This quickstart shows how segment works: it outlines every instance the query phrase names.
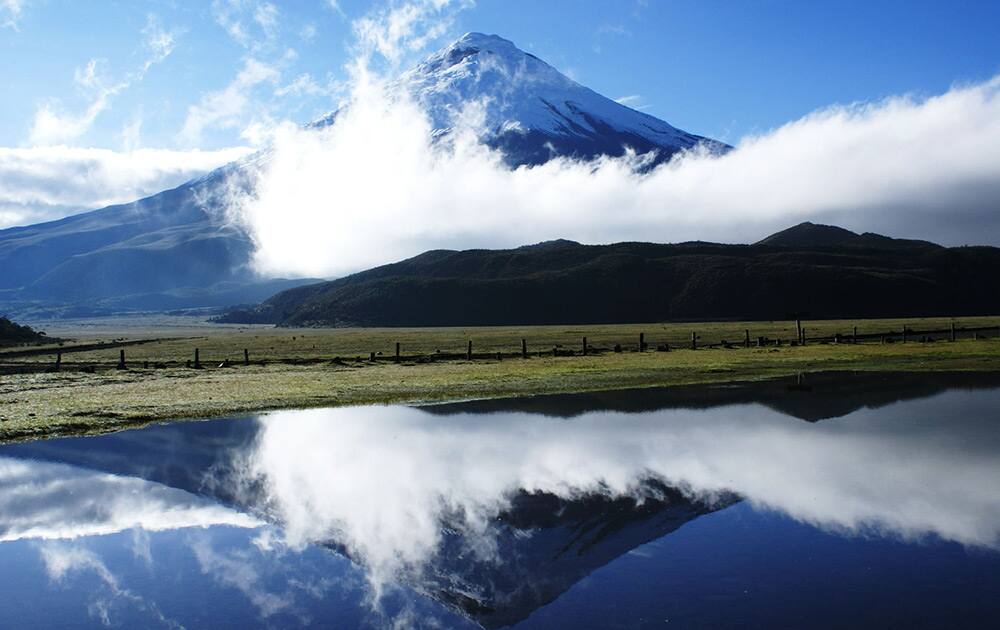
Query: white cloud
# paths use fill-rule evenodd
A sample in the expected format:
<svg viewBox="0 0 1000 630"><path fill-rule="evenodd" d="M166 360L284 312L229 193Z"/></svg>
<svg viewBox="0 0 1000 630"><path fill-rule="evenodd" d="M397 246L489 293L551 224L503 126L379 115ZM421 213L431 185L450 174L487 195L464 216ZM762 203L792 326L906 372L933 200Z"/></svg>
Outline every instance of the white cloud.
<svg viewBox="0 0 1000 630"><path fill-rule="evenodd" d="M212 10L215 21L223 28L232 39L242 46L248 46L250 42L249 36L246 32L245 27L239 14L241 3L237 0L213 0L212 5Z"/></svg>
<svg viewBox="0 0 1000 630"><path fill-rule="evenodd" d="M215 151L178 151L159 149L117 150L56 146L30 148L0 148L0 229L55 219L84 210L130 201L167 189L248 154L252 150L247 147L237 147ZM138 133L138 126L126 130L125 136Z"/></svg>
<svg viewBox="0 0 1000 630"><path fill-rule="evenodd" d="M271 2L256 0L213 0L211 8L214 19L238 45L256 53L274 44L281 26L279 9Z"/></svg>
<svg viewBox="0 0 1000 630"><path fill-rule="evenodd" d="M308 23L302 27L299 32L299 37L304 41L309 42L313 40L317 34L317 30L316 26L312 23Z"/></svg>
<svg viewBox="0 0 1000 630"><path fill-rule="evenodd" d="M140 115L136 115L132 120L124 125L121 132L121 142L123 150L127 152L133 151L139 148L141 144L141 135L142 119Z"/></svg>
<svg viewBox="0 0 1000 630"><path fill-rule="evenodd" d="M25 0L0 0L0 28L10 28L16 31L18 30L18 23L23 13L26 4Z"/></svg>
<svg viewBox="0 0 1000 630"><path fill-rule="evenodd" d="M410 54L424 49L429 43L445 34L453 23L455 12L473 4L471 0L419 0L412 2L392 5L386 8L374 11L352 22L352 30L357 41L359 59L357 63L361 66L368 65L376 54L386 59L394 69Z"/></svg>
<svg viewBox="0 0 1000 630"><path fill-rule="evenodd" d="M268 37L273 37L278 24L279 12L276 6L268 2L264 2L257 5L253 8L253 19L263 30Z"/></svg>
<svg viewBox="0 0 1000 630"><path fill-rule="evenodd" d="M93 573L98 577L94 595L88 605L88 613L105 627L120 625L111 616L116 608L127 606L149 614L158 624L170 628L184 628L179 623L166 617L155 602L148 600L121 586L120 581L110 570L102 559L94 552L81 546L47 542L39 546L39 552L50 580L60 582L74 575Z"/></svg>
<svg viewBox="0 0 1000 630"><path fill-rule="evenodd" d="M142 32L146 37L144 44L149 54L148 58L144 61L142 68L137 75L140 80L152 66L165 60L173 51L175 44L176 33L164 30L157 16L150 14L147 18L147 23Z"/></svg>
<svg viewBox="0 0 1000 630"><path fill-rule="evenodd" d="M463 533L474 553L463 561L491 560L493 525L517 491L550 493L568 500L586 495L641 496L641 482L654 477L709 505L728 493L825 529L852 534L877 533L910 540L932 535L973 547L1000 548L1000 511L994 485L982 481L1000 479L1000 462L995 455L997 439L986 427L994 401L981 393L953 391L933 399L901 403L875 411L867 409L817 424L804 422L757 404L707 410L673 409L644 413L586 412L567 421L525 413L432 415L421 409L398 407L354 408L278 412L265 416L255 450L244 455L248 474L260 480L291 547L331 540L346 547L353 559L366 567L375 588L406 575L418 575L439 550L446 514L449 528ZM940 422L956 406L976 411L952 422Z"/></svg>
<svg viewBox="0 0 1000 630"><path fill-rule="evenodd" d="M101 76L99 67L104 61L92 58L85 66L74 71L74 82L93 95L93 99L86 109L77 113L59 111L57 104L51 101L40 105L35 114L29 136L30 140L33 144L52 144L74 140L88 131L96 119L108 106L111 99L129 85L128 81L120 82L109 82L105 77Z"/></svg>
<svg viewBox="0 0 1000 630"><path fill-rule="evenodd" d="M642 96L637 94L623 96L613 99L618 103L637 110L641 111L649 109L650 105L647 104Z"/></svg>
<svg viewBox="0 0 1000 630"><path fill-rule="evenodd" d="M402 97L386 95L366 84L331 128L310 131L287 125L278 131L272 157L264 167L255 197L234 200L233 207L257 236L256 264L265 272L328 277L400 259L438 247L504 247L560 237L592 243L638 240L669 242L698 239L746 243L803 220L834 222L852 228L951 244L1000 242L1000 83L1000 76L981 84L958 87L928 99L901 97L875 103L825 109L759 136L746 138L723 158L693 151L645 175L636 174L629 158L582 163L559 158L539 167L510 170L469 131L457 133L452 145L440 143L422 110Z"/></svg>
<svg viewBox="0 0 1000 630"><path fill-rule="evenodd" d="M292 82L275 90L274 95L280 97L287 96L318 95L327 92L318 85L309 73L303 73L295 78Z"/></svg>
<svg viewBox="0 0 1000 630"><path fill-rule="evenodd" d="M59 144L77 139L89 130L99 115L108 109L113 98L133 84L142 80L151 67L165 60L173 51L175 35L163 29L155 15L150 15L142 32L145 38L144 46L148 55L138 70L128 73L121 81L111 81L100 69L106 62L100 59L91 59L84 67L74 70L74 82L83 89L90 99L90 104L81 112L68 112L61 109L57 102L51 100L41 104L36 111L29 134L29 141L36 145Z"/></svg>
<svg viewBox="0 0 1000 630"><path fill-rule="evenodd" d="M261 524L257 519L221 506L181 490L137 478L116 476L63 464L0 458L0 541L32 539L48 540L71 539L122 532L135 528L153 531L220 525L250 528ZM32 488L30 493L23 492L26 487Z"/></svg>
<svg viewBox="0 0 1000 630"><path fill-rule="evenodd" d="M264 619L265 619L294 605L294 598L290 593L277 594L267 590L264 581L246 553L237 550L230 552L219 552L213 549L206 537L196 537L190 545L203 573L210 575L220 584L234 588L243 593Z"/></svg>
<svg viewBox="0 0 1000 630"><path fill-rule="evenodd" d="M326 0L326 4L329 8L344 18L345 14L338 0Z"/></svg>
<svg viewBox="0 0 1000 630"><path fill-rule="evenodd" d="M198 143L204 130L211 127L226 129L234 128L240 125L252 102L251 95L254 88L263 83L274 83L280 78L280 72L273 66L252 58L245 58L243 66L231 82L223 89L203 95L198 103L189 107L181 135L186 142L193 145Z"/></svg>

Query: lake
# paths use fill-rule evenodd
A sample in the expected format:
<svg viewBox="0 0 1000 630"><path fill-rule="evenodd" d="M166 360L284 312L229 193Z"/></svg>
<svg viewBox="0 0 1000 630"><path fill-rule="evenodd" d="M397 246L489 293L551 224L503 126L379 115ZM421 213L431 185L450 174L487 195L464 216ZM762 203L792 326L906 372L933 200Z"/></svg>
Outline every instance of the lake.
<svg viewBox="0 0 1000 630"><path fill-rule="evenodd" d="M1000 375L832 373L754 383L550 396L417 407L383 406L272 412L253 417L156 425L108 435L0 446L0 627L441 627L448 628L847 627L984 627L1000 617Z"/></svg>

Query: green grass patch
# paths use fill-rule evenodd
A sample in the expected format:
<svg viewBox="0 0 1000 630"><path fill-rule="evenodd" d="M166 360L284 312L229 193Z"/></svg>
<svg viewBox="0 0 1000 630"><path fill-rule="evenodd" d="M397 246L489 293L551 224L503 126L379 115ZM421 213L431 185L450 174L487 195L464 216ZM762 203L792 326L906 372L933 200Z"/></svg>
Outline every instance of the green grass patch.
<svg viewBox="0 0 1000 630"><path fill-rule="evenodd" d="M295 330L245 327L168 329L153 327L110 339L161 337L162 341L126 347L128 370L115 370L119 351L112 349L63 355L63 371L0 376L0 441L115 430L148 422L185 418L205 418L275 409L384 403L411 403L746 380L826 370L883 370L906 371L963 370L1000 371L1000 341L995 333L986 339L916 343L812 344L801 347L687 349L691 330L700 331L702 343L742 340L745 328L753 335L794 339L794 322L737 323L501 328ZM471 338L476 352L520 352L520 338L528 339L530 358L391 362L396 340L405 355L430 355L436 351L462 353ZM952 319L806 323L816 335L858 329L873 331L947 327ZM584 334L593 349L624 345L624 353L606 351L594 356L579 356ZM667 341L676 350L635 352L640 331L652 347ZM198 346L205 369L197 370L183 367ZM992 325L996 317L960 320L962 326ZM553 346L577 352L575 356L551 356ZM242 366L242 348L250 349L252 365ZM101 341L100 336L77 336L75 343ZM375 364L365 360L371 351L383 353ZM96 365L94 373L80 371L84 365ZM51 357L39 356L30 361L51 362ZM217 367L228 358L230 367Z"/></svg>

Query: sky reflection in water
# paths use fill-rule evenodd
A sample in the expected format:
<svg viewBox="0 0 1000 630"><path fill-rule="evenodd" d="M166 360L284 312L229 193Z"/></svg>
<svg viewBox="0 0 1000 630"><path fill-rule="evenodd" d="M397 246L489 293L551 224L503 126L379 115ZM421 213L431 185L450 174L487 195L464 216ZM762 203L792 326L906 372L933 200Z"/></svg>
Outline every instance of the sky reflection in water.
<svg viewBox="0 0 1000 630"><path fill-rule="evenodd" d="M325 622L339 626L513 624L578 626L582 624L641 626L660 616L727 626L755 610L777 626L842 597L842 612L866 600L872 623L890 621L876 596L852 600L868 579L848 570L851 558L883 577L875 588L917 593L932 586L939 613L952 604L966 614L995 613L998 606L978 594L1000 586L1000 388L977 389L905 388L886 398L885 389L854 395L845 409L822 413L837 396L760 385L721 391L715 396L633 405L647 410L632 413L615 404L584 404L582 397L551 398L546 415L495 404L455 405L435 408L377 407L277 412L256 419L167 425L96 438L60 440L0 448L0 576L18 595L0 606L0 625L28 619L133 626L201 627L224 622L284 626ZM810 593L791 593L790 575L806 581L846 570L845 581L809 607ZM618 393L619 400L653 400L656 393ZM584 595L597 582L605 596Z"/></svg>

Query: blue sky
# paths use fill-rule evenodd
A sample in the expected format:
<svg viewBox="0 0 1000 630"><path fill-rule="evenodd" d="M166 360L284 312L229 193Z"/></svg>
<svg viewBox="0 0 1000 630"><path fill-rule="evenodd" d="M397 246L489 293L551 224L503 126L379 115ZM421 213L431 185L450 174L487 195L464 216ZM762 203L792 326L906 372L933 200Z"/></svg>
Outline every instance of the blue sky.
<svg viewBox="0 0 1000 630"><path fill-rule="evenodd" d="M473 6L448 8L438 16L451 21L429 50L470 29L503 35L595 90L613 98L632 96L628 102L683 129L733 142L748 133L762 132L829 104L873 100L900 93L937 94L956 84L985 81L1000 71L1000 2L889 1L777 2L656 1L622 2L479 0ZM254 142L254 126L279 120L306 121L336 106L352 41L351 22L382 5L347 0L306 2L124 0L99 2L59 0L0 0L0 71L7 94L0 102L0 147L61 144L122 150L135 147L220 149ZM54 125L39 126L40 111L57 117ZM411 52L402 61L403 66L423 55Z"/></svg>
<svg viewBox="0 0 1000 630"><path fill-rule="evenodd" d="M871 1L571 0L299 0L0 0L0 74L5 92L0 102L0 229L39 222L142 197L176 186L271 142L285 122L304 123L330 112L350 94L349 64L365 52L373 69L392 77L469 30L499 34L600 93L661 118L684 130L727 142L742 149L704 172L691 160L683 175L658 178L657 204L671 193L681 215L700 217L686 238L745 239L743 227L712 230L703 221L754 215L756 233L802 219L839 221L846 226L958 243L981 241L996 222L1000 136L1000 2L895 0ZM319 182L292 182L291 190L314 189L320 215L331 195L345 200L343 184L329 192L325 174ZM623 180L614 202L651 212L629 181ZM498 191L509 188L505 173L493 173ZM356 207L367 207L366 190L357 190ZM708 198L722 189L730 191L726 199ZM382 147L399 143L394 137L381 139ZM681 238L674 229L660 239Z"/></svg>

